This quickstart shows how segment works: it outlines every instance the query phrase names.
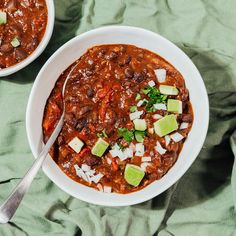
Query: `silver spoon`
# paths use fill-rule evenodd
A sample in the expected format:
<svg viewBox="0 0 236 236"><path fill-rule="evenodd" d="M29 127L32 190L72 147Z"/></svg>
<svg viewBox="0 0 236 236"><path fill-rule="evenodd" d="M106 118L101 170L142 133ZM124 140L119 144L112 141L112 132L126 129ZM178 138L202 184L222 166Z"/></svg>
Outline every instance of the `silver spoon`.
<svg viewBox="0 0 236 236"><path fill-rule="evenodd" d="M65 105L63 101L63 111L59 121L50 137L45 145L43 149L37 158L34 162L32 166L13 191L3 204L0 207L0 224L2 224L6 223L12 218L20 204L25 194L29 188L32 182L38 171L41 167L48 153L51 146L52 146L60 132L64 123ZM62 98L64 98L64 94L67 82L71 75L74 70L78 64L74 65L76 66L73 66L66 79L64 82L62 92Z"/></svg>

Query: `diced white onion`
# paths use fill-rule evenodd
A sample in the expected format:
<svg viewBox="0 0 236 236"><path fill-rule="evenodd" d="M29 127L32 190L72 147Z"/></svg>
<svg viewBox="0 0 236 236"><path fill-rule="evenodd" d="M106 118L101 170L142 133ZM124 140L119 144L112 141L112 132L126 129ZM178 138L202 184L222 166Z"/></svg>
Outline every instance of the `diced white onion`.
<svg viewBox="0 0 236 236"><path fill-rule="evenodd" d="M156 76L159 82L162 83L166 81L166 70L164 69L158 69L154 70Z"/></svg>
<svg viewBox="0 0 236 236"><path fill-rule="evenodd" d="M91 177L91 181L95 182L93 183L98 183L100 180L104 175L100 173L98 173L98 174Z"/></svg>
<svg viewBox="0 0 236 236"><path fill-rule="evenodd" d="M138 156L143 156L144 154L144 145L141 143L137 143L136 146L136 151L135 155Z"/></svg>
<svg viewBox="0 0 236 236"><path fill-rule="evenodd" d="M188 128L188 125L190 125L186 122L182 122L179 129L184 129Z"/></svg>
<svg viewBox="0 0 236 236"><path fill-rule="evenodd" d="M82 170L86 172L86 171L90 171L91 167L86 164L82 164L81 167Z"/></svg>
<svg viewBox="0 0 236 236"><path fill-rule="evenodd" d="M144 171L146 171L147 166L149 166L151 164L147 162L143 162L142 164L141 162L140 168Z"/></svg>
<svg viewBox="0 0 236 236"><path fill-rule="evenodd" d="M70 167L70 163L68 162L61 165L65 168L69 168Z"/></svg>
<svg viewBox="0 0 236 236"><path fill-rule="evenodd" d="M162 118L164 117L159 114L155 114L152 116L154 117L152 118L157 120Z"/></svg>
<svg viewBox="0 0 236 236"><path fill-rule="evenodd" d="M154 87L155 86L155 82L152 80L148 82L148 84L150 87Z"/></svg>
<svg viewBox="0 0 236 236"><path fill-rule="evenodd" d="M130 113L130 120L133 120L141 118L140 117L143 113L143 111L136 111L132 113Z"/></svg>
<svg viewBox="0 0 236 236"><path fill-rule="evenodd" d="M79 153L81 150L84 144L79 138L75 137L67 144L77 153Z"/></svg>
<svg viewBox="0 0 236 236"><path fill-rule="evenodd" d="M103 188L104 193L111 193L111 189L112 190L110 186L104 186L104 190Z"/></svg>
<svg viewBox="0 0 236 236"><path fill-rule="evenodd" d="M165 104L161 103L157 104L155 104L153 105L155 109L160 110L167 110L167 108Z"/></svg>
<svg viewBox="0 0 236 236"><path fill-rule="evenodd" d="M168 135L167 135L164 137L165 139L166 146L168 146L171 140L170 136Z"/></svg>
<svg viewBox="0 0 236 236"><path fill-rule="evenodd" d="M132 149L133 152L135 152L136 148L134 144L132 143L130 143L129 148Z"/></svg>
<svg viewBox="0 0 236 236"><path fill-rule="evenodd" d="M112 161L110 158L108 158L106 159L108 164L111 165Z"/></svg>
<svg viewBox="0 0 236 236"><path fill-rule="evenodd" d="M100 192L103 192L103 188L102 184L98 183L97 185L97 189L98 188Z"/></svg>
<svg viewBox="0 0 236 236"><path fill-rule="evenodd" d="M129 148L126 148L123 152L125 156L130 157L130 158L133 157L133 150Z"/></svg>
<svg viewBox="0 0 236 236"><path fill-rule="evenodd" d="M141 161L143 162L147 162L151 161L151 157L149 156L144 156L146 157L142 157Z"/></svg>
<svg viewBox="0 0 236 236"><path fill-rule="evenodd" d="M167 149L164 149L158 141L156 143L155 150L161 155L165 154L166 150Z"/></svg>
<svg viewBox="0 0 236 236"><path fill-rule="evenodd" d="M171 138L174 142L178 142L180 141L185 137L180 134L181 133L176 132L174 133L171 135L170 136Z"/></svg>
<svg viewBox="0 0 236 236"><path fill-rule="evenodd" d="M76 174L87 182L89 182L89 180L87 176L84 172L78 165L74 165L75 171L76 169Z"/></svg>
<svg viewBox="0 0 236 236"><path fill-rule="evenodd" d="M145 101L146 100L139 100L137 104L137 107L141 107Z"/></svg>
<svg viewBox="0 0 236 236"><path fill-rule="evenodd" d="M151 134L155 133L154 132L154 128L148 128L148 132Z"/></svg>

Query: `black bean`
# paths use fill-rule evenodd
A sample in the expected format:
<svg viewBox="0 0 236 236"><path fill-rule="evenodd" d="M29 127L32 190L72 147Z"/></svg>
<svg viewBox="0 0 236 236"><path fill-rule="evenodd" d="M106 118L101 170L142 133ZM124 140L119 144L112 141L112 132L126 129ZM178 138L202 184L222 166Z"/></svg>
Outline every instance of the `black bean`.
<svg viewBox="0 0 236 236"><path fill-rule="evenodd" d="M128 78L133 78L134 74L134 72L131 68L127 67L129 68L126 68L124 74L125 72L125 77Z"/></svg>
<svg viewBox="0 0 236 236"><path fill-rule="evenodd" d="M106 56L106 59L111 60L115 60L118 56L118 54L117 53L112 51L109 55Z"/></svg>
<svg viewBox="0 0 236 236"><path fill-rule="evenodd" d="M73 127L75 127L77 123L77 120L73 114L74 113L66 113L64 117L65 122L69 125Z"/></svg>
<svg viewBox="0 0 236 236"><path fill-rule="evenodd" d="M0 52L5 53L9 53L13 51L13 48L11 44L3 44L0 48Z"/></svg>
<svg viewBox="0 0 236 236"><path fill-rule="evenodd" d="M101 158L96 157L91 155L86 156L84 157L84 161L87 165L91 166L95 165L99 163Z"/></svg>
<svg viewBox="0 0 236 236"><path fill-rule="evenodd" d="M15 58L19 61L20 61L27 57L28 54L27 53L24 49L20 48L16 48L15 51Z"/></svg>
<svg viewBox="0 0 236 236"><path fill-rule="evenodd" d="M129 64L132 59L132 58L133 57L130 56L126 57L124 62L125 64Z"/></svg>
<svg viewBox="0 0 236 236"><path fill-rule="evenodd" d="M87 96L91 98L95 95L95 91L91 88L90 87L87 91Z"/></svg>
<svg viewBox="0 0 236 236"><path fill-rule="evenodd" d="M106 50L105 49L101 49L98 54L99 59L100 58L102 57L106 54Z"/></svg>
<svg viewBox="0 0 236 236"><path fill-rule="evenodd" d="M81 116L92 110L92 107L90 106L85 106L81 108L80 108L79 112L79 116Z"/></svg>
<svg viewBox="0 0 236 236"><path fill-rule="evenodd" d="M80 119L77 121L76 129L79 131L81 131L87 124L87 119L84 117Z"/></svg>
<svg viewBox="0 0 236 236"><path fill-rule="evenodd" d="M13 12L17 10L17 0L9 0L6 5L6 7L9 12Z"/></svg>
<svg viewBox="0 0 236 236"><path fill-rule="evenodd" d="M39 42L38 38L36 37L35 36L29 44L28 42L27 49L31 51L32 51L38 46Z"/></svg>
<svg viewBox="0 0 236 236"><path fill-rule="evenodd" d="M182 114L182 117L181 118L183 122L192 122L193 120L193 118L191 114Z"/></svg>
<svg viewBox="0 0 236 236"><path fill-rule="evenodd" d="M141 73L135 72L134 75L133 79L137 82L139 83L143 81L145 78L143 74Z"/></svg>

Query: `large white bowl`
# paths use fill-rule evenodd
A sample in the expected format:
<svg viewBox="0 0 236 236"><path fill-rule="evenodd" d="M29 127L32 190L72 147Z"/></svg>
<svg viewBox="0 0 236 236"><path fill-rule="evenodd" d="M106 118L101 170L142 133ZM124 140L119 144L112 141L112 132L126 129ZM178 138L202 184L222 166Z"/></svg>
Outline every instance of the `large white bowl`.
<svg viewBox="0 0 236 236"><path fill-rule="evenodd" d="M172 185L186 172L193 162L201 149L207 133L209 117L209 109L207 92L200 74L197 69L187 55L172 43L158 34L139 28L123 26L110 26L92 30L82 34L72 39L56 51L45 64L39 73L34 84L29 98L26 115L26 125L28 138L31 149L35 158L37 157L42 147L42 121L44 108L48 97L56 81L62 72L71 64L83 54L85 53L88 48L101 44L132 44L147 49L156 53L163 57L178 69L184 77L187 87L189 91L194 113L194 120L192 128L177 161L167 174L161 179L156 181L139 191L128 194L120 194L114 193L110 194L102 193L91 188L87 187L72 180L63 173L49 155L43 165L43 170L48 177L58 186L66 192L77 198L94 204L110 206L122 206L136 204L151 199L166 190Z"/></svg>
<svg viewBox="0 0 236 236"><path fill-rule="evenodd" d="M45 0L46 4L47 4L48 16L48 20L46 28L45 33L37 48L33 51L31 55L30 55L22 61L18 63L7 68L1 69L0 70L0 77L6 76L14 73L22 69L32 62L43 52L47 45L51 37L53 31L54 25L55 16L54 1L52 0Z"/></svg>

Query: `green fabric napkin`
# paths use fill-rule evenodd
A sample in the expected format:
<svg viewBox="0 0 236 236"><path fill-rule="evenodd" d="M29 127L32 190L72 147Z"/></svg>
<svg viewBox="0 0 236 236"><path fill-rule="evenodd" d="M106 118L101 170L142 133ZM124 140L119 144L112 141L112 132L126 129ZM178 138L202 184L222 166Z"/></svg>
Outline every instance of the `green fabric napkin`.
<svg viewBox="0 0 236 236"><path fill-rule="evenodd" d="M91 29L101 26L115 24L138 26L157 32L173 42L188 54L200 71L207 87L210 103L210 124L207 138L200 154L192 166L179 182L162 194L149 201L135 206L115 208L97 206L83 202L71 197L56 186L40 171L11 222L0 226L0 236L14 235L18 236L67 235L90 235L94 236L109 235L124 236L122 235L141 236L158 235L163 236L180 235L209 236L207 235L221 236L236 235L236 165L233 160L236 153L236 18L235 10L236 4L234 0L223 1L191 0L111 0L55 0L56 10L56 20L54 34L45 52L36 61L20 72L0 80L0 202L4 200L33 162L33 158L27 140L25 128L25 112L29 93L36 75L47 58L60 46L74 36Z"/></svg>

